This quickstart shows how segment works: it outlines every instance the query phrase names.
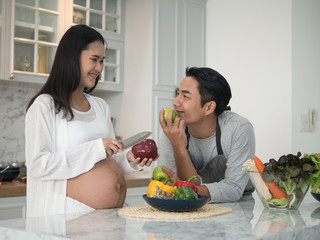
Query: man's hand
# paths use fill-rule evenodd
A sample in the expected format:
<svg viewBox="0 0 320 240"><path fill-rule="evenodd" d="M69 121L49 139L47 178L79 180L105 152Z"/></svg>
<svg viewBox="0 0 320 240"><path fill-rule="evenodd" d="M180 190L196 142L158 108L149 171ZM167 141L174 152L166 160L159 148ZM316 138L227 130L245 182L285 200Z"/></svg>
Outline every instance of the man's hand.
<svg viewBox="0 0 320 240"><path fill-rule="evenodd" d="M140 157L136 158L134 154L133 154L131 150L127 153L127 159L130 163L131 162L135 163L142 167L145 166L149 166L147 167L151 166L152 162L157 160L159 157L159 153L156 158L152 159L153 158L147 159L149 158L140 159Z"/></svg>
<svg viewBox="0 0 320 240"><path fill-rule="evenodd" d="M175 182L179 180L179 178L177 174L169 168L165 167L162 167L163 172L167 174L169 177L170 178Z"/></svg>
<svg viewBox="0 0 320 240"><path fill-rule="evenodd" d="M180 120L182 119L180 117L176 117L174 123L172 123L172 118L173 112L176 110L172 107L168 114L167 119L167 123L165 122L164 117L164 109L161 109L159 115L159 121L162 128L164 132L172 144L173 147L176 148L181 149L185 149L187 144L187 139L185 134L184 125L184 120Z"/></svg>

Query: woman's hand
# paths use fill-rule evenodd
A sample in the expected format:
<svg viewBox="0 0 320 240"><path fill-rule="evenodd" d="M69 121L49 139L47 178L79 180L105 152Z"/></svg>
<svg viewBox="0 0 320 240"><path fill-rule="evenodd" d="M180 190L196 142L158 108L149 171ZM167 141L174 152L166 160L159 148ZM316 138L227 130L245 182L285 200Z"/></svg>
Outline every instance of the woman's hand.
<svg viewBox="0 0 320 240"><path fill-rule="evenodd" d="M153 161L156 161L159 157L159 153L156 158L152 159L153 158L145 158L141 160L140 157L136 158L134 154L133 154L131 150L127 153L127 158L129 162L132 162L137 164L142 167L145 166L149 166L151 165Z"/></svg>
<svg viewBox="0 0 320 240"><path fill-rule="evenodd" d="M172 123L172 118L173 112L176 110L173 108L171 108L168 114L167 119L167 123L165 122L164 117L164 109L161 109L159 113L159 121L164 133L165 133L174 148L183 149L185 149L187 145L187 140L184 128L184 120L180 120L182 119L180 117L176 117L174 121L174 123Z"/></svg>
<svg viewBox="0 0 320 240"><path fill-rule="evenodd" d="M103 138L102 141L103 139L103 143L107 156L107 157L117 153L119 149L122 150L123 150L123 148L122 144L118 141L114 139L108 138Z"/></svg>

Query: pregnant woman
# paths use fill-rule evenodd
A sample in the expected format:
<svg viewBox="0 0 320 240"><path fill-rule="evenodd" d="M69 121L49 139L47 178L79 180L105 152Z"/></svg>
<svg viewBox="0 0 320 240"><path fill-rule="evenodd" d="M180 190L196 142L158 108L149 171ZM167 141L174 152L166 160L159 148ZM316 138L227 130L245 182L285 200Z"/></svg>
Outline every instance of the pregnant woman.
<svg viewBox="0 0 320 240"><path fill-rule="evenodd" d="M25 122L27 181L27 217L41 216L68 213L89 212L95 209L122 207L126 196L126 185L124 174L138 170L140 166L150 166L154 159L144 159L136 158L131 151L125 151L119 141L115 140L115 136L111 121L110 110L106 102L100 98L88 94L96 87L100 74L104 68L105 50L105 41L101 34L92 28L85 25L75 25L64 34L58 46L52 68L47 81L38 94L34 96L28 104Z"/></svg>

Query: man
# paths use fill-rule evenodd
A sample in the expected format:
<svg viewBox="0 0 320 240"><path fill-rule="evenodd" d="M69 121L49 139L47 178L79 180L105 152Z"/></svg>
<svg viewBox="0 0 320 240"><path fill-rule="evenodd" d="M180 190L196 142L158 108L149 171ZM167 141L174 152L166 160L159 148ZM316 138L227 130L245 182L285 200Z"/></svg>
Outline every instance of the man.
<svg viewBox="0 0 320 240"><path fill-rule="evenodd" d="M249 121L243 117L231 111L228 105L231 95L231 90L228 83L224 77L214 70L207 68L198 68L194 67L186 69L186 76L181 82L177 90L177 95L173 102L174 108L171 109L167 117L167 125L164 119L164 110L160 109L159 119L162 130L159 137L159 142L160 162L168 167L163 169L167 174L175 180L180 179L185 180L195 175L199 178L194 182L198 185L199 194L211 197L211 202L221 202L238 201L244 193L253 191L253 186L247 175L242 169L242 164L247 160L253 158L255 150L255 140L253 127ZM177 110L178 116L171 125L173 110Z"/></svg>

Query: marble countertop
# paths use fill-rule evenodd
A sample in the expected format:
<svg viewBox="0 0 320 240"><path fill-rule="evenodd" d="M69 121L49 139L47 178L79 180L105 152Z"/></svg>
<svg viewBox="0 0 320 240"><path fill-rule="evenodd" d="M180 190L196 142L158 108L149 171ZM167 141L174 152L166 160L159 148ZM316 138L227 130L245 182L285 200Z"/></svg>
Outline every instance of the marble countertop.
<svg viewBox="0 0 320 240"><path fill-rule="evenodd" d="M318 239L320 232L320 202L316 201L308 191L307 195L298 210L271 210L265 209L255 191L252 196L247 196L238 202L232 203L221 203L221 205L232 208L232 213L220 216L198 220L178 221L170 221L148 220L120 217L117 213L117 209L98 210L81 216L68 216L60 215L48 217L6 220L0 221L0 235L6 239L101 239L152 239L157 240L172 239L238 239L271 239L275 240L279 239L283 240L288 239ZM141 204L145 204L143 199L141 196Z"/></svg>

